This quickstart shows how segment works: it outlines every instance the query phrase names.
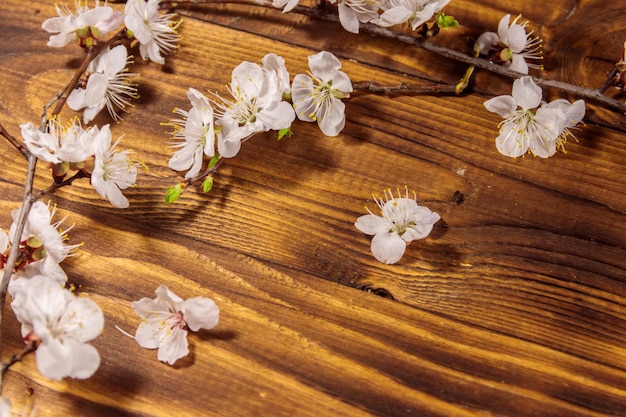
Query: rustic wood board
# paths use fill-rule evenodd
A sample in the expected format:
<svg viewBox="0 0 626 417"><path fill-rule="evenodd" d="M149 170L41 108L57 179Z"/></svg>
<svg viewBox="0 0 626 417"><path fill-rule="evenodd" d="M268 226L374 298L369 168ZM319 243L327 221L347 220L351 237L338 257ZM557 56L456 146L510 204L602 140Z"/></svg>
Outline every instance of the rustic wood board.
<svg viewBox="0 0 626 417"><path fill-rule="evenodd" d="M168 120L174 107L186 108L186 88L224 92L232 68L243 60L257 61L268 51L284 56L293 75L306 71L306 56L324 48L338 54L352 80L424 83L434 81L455 82L464 72L463 66L419 50L367 35L348 35L329 22L241 5L181 8L183 43L163 67L136 59L133 70L140 73L140 99L114 130L149 168L127 194L132 205L126 210L114 210L84 182L58 191L51 199L73 224L71 242L86 242L79 256L64 263L70 279L104 308L106 331L95 343L104 357L102 367L91 380L54 383L39 376L32 357L14 367L7 375L4 393L18 405L35 404L39 415L139 416L252 415L414 415L593 416L626 414L626 230L624 116L590 105L588 123L567 146L568 153L545 160L529 157L514 160L499 155L494 146L499 117L483 110L485 98L510 92L510 80L479 71L470 94L459 97L381 97L358 94L348 101L346 130L337 138L323 138L314 125L297 123L294 137L277 142L270 133L250 140L239 155L224 166L209 196L190 188L177 205L162 205L165 189L181 178L167 168L167 137L159 123ZM625 9L599 1L559 1L546 13L544 1L453 1L446 10L465 25L435 40L461 50L470 46L465 39L495 28L501 14L523 12L545 40L546 70L542 76L596 87L623 51ZM53 2L7 0L0 5L0 122L19 137L18 123L38 120L42 105L61 88L79 62L73 48L49 49L39 24L54 12ZM156 362L156 352L143 350L113 327L132 331L137 323L129 302L151 294L161 282L182 296L209 295L221 306L222 320L216 329L191 336L192 355L173 367ZM377 263L369 253L369 239L352 226L373 193L406 185L417 192L419 201L443 216L428 239L412 243L400 264L389 266ZM0 227L9 228L9 211L19 205L26 164L6 142L0 142ZM5 358L20 348L19 330L7 305L3 334ZM35 185L48 185L48 172L40 167ZM455 190L465 195L463 204L453 201ZM96 123L109 123L105 114Z"/></svg>

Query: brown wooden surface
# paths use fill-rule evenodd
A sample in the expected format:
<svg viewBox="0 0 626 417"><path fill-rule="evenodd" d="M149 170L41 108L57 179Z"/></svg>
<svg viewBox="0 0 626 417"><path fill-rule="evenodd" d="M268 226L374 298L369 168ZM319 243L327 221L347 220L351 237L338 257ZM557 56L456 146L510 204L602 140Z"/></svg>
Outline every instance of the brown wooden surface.
<svg viewBox="0 0 626 417"><path fill-rule="evenodd" d="M367 35L350 35L330 23L244 6L183 7L182 46L162 67L136 59L133 71L141 72L140 99L114 130L149 168L127 194L131 204L128 210L114 210L85 183L59 190L52 199L73 224L71 242L86 242L79 256L63 263L70 279L104 308L106 332L94 342L104 361L92 380L51 382L38 375L33 357L8 372L3 395L11 397L16 405L36 404L39 416L323 416L408 415L593 416L626 415L626 157L624 117L589 104L587 124L567 146L568 153L545 160L529 157L514 160L497 154L494 143L499 117L484 110L482 102L493 95L510 93L510 80L479 71L471 94L460 97L381 97L357 94L347 102L347 126L338 138L324 138L313 124L296 123L294 137L277 142L273 134L256 136L221 171L209 196L190 188L176 205L161 204L165 189L180 178L167 168L166 136L160 122L169 120L173 107L187 108L186 88L224 92L231 69L243 60L257 61L269 51L284 56L292 75L306 71L306 56L324 48L338 54L352 79L390 82L457 81L465 68L425 52ZM546 77L596 88L624 50L626 10L619 2L587 1L476 1L453 0L445 11L461 20L463 27L442 34L435 42L465 51L467 38L495 28L502 14L523 12L544 40ZM38 120L42 106L64 85L79 62L75 48L49 49L40 23L55 12L51 1L6 0L0 4L0 122L19 138L19 123ZM132 331L138 323L129 302L149 295L163 282L182 297L212 296L222 309L219 327L189 336L192 354L172 367L158 362L154 351L143 350L113 327ZM369 239L352 226L373 192L406 184L417 191L420 202L443 216L428 239L411 244L401 262L392 266L378 264L369 253ZM0 226L7 230L10 210L19 205L26 163L6 142L0 142ZM21 348L19 329L6 305L3 335L5 357ZM40 168L36 182L40 189L49 183L47 170ZM456 190L466 195L462 205L452 201ZM109 123L104 114L95 122Z"/></svg>

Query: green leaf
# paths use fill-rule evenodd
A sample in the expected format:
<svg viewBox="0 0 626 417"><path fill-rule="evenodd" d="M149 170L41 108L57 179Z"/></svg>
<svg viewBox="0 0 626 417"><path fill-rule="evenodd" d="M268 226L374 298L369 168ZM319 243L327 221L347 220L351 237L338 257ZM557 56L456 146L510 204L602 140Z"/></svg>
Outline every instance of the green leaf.
<svg viewBox="0 0 626 417"><path fill-rule="evenodd" d="M285 129L280 129L278 132L278 136L277 140L281 140L284 137L290 137L293 135L293 131L289 128L283 128Z"/></svg>
<svg viewBox="0 0 626 417"><path fill-rule="evenodd" d="M437 24L440 28L446 28L459 26L459 21L455 20L453 16L448 16L443 13L443 12L438 15L436 20Z"/></svg>
<svg viewBox="0 0 626 417"><path fill-rule="evenodd" d="M180 183L173 187L169 187L166 192L165 198L164 200L165 204L169 204L174 202L178 200L184 189Z"/></svg>
<svg viewBox="0 0 626 417"><path fill-rule="evenodd" d="M208 169L209 169L215 166L221 157L222 156L216 155L213 157L212 157L208 164Z"/></svg>
<svg viewBox="0 0 626 417"><path fill-rule="evenodd" d="M213 178L212 176L208 176L203 182L202 184L202 188L204 192L204 193L208 193L212 188L213 184Z"/></svg>

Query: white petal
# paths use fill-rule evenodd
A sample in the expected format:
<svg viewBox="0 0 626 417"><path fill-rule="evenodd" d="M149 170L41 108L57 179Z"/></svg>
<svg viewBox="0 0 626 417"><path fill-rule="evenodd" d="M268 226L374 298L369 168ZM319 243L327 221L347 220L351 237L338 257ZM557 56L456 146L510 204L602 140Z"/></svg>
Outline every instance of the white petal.
<svg viewBox="0 0 626 417"><path fill-rule="evenodd" d="M392 264L398 262L404 254L406 247L406 242L396 233L382 233L380 234L376 234L372 240L371 245L371 250L375 258L379 261L386 264Z"/></svg>
<svg viewBox="0 0 626 417"><path fill-rule="evenodd" d="M499 41L499 37L496 33L492 32L485 32L480 35L475 43L475 48L479 48L480 53L485 55L488 54Z"/></svg>
<svg viewBox="0 0 626 417"><path fill-rule="evenodd" d="M175 363L179 359L189 354L187 335L188 331L178 328L180 327L176 327L170 331L165 333L162 337L157 356L160 361L169 363L171 365Z"/></svg>
<svg viewBox="0 0 626 417"><path fill-rule="evenodd" d="M496 97L492 98L484 102L483 104L486 109L490 111L498 114L504 118L507 118L514 115L517 108L517 104L515 100L512 96L508 95L503 95Z"/></svg>
<svg viewBox="0 0 626 417"><path fill-rule="evenodd" d="M523 56L518 54L513 54L512 59L511 57L510 65L507 67L510 69L519 72L523 74L528 74L529 68Z"/></svg>
<svg viewBox="0 0 626 417"><path fill-rule="evenodd" d="M359 217L355 223L355 227L362 232L369 235L374 235L388 232L393 226L388 220L380 216L371 214L365 215Z"/></svg>
<svg viewBox="0 0 626 417"><path fill-rule="evenodd" d="M327 136L333 137L338 135L343 129L345 125L345 105L340 99L331 98L329 103L325 109L324 114L320 115L318 122L321 131Z"/></svg>
<svg viewBox="0 0 626 417"><path fill-rule="evenodd" d="M536 85L531 76L524 76L514 81L512 91L512 96L515 100L518 106L525 110L537 108L541 102L542 96L542 91L540 87Z"/></svg>
<svg viewBox="0 0 626 417"><path fill-rule="evenodd" d="M309 66L312 74L325 82L331 81L333 77L338 69L341 68L341 62L331 52L323 51L308 57ZM295 85L295 78L294 83Z"/></svg>
<svg viewBox="0 0 626 417"><path fill-rule="evenodd" d="M183 314L183 317L190 330L197 331L202 328L205 329L210 329L216 326L219 320L219 308L212 299L204 297L194 297L183 302L180 307Z"/></svg>
<svg viewBox="0 0 626 417"><path fill-rule="evenodd" d="M509 47L513 53L520 53L525 48L527 41L527 37L525 29L521 25L515 24L508 29L507 42Z"/></svg>

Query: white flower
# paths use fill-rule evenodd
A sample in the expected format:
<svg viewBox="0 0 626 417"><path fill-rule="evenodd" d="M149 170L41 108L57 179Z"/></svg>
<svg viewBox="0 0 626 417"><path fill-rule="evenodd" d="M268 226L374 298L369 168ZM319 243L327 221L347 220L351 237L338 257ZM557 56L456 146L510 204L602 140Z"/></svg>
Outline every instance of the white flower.
<svg viewBox="0 0 626 417"><path fill-rule="evenodd" d="M215 154L215 139L213 110L207 98L201 92L189 87L187 95L192 107L188 112L177 108L173 111L182 116L182 119L175 119L165 124L173 127L172 138L175 142L173 147L178 149L169 160L169 168L179 171L190 170L185 174L186 179L197 176L201 168L204 155L212 158Z"/></svg>
<svg viewBox="0 0 626 417"><path fill-rule="evenodd" d="M282 98L286 99L291 97L291 90L289 73L286 67L284 58L274 53L269 53L263 57L261 61L263 70L274 72L278 80L278 89L282 94Z"/></svg>
<svg viewBox="0 0 626 417"><path fill-rule="evenodd" d="M273 0L272 5L273 7L280 8L284 7L283 10L284 13L289 12L295 8L298 4L300 0Z"/></svg>
<svg viewBox="0 0 626 417"><path fill-rule="evenodd" d="M51 211L49 205L37 200L32 206L27 217L19 244L23 242L28 246L29 257L22 256L22 259L27 262L34 262L45 258L49 258L57 264L61 262L81 245L66 245L67 235L71 227L63 231L62 226L65 219L64 218L52 224L52 220L56 212L56 206ZM9 231L9 235L13 236L15 232L19 218L20 209L16 209L11 212L13 222Z"/></svg>
<svg viewBox="0 0 626 417"><path fill-rule="evenodd" d="M527 59L534 59L538 60L542 59L541 46L541 40L537 37L532 36L532 31L527 34L525 29L528 23L527 21L520 24L517 23L521 17L519 14L509 25L510 17L508 13L500 20L497 34L493 32L486 32L480 35L476 42L475 48L482 54L486 55L491 53L491 58L494 62L503 64L513 70L524 74L528 73L529 67L536 68L542 68L541 65L526 62Z"/></svg>
<svg viewBox="0 0 626 417"><path fill-rule="evenodd" d="M382 216L375 215L368 209L370 214L359 217L355 223L355 227L364 233L374 236L371 243L371 250L375 258L382 263L392 264L400 260L405 251L407 244L414 240L425 238L432 230L434 223L440 220L440 216L429 209L417 204L415 193L413 199L409 198L407 187L405 198L401 196L398 189L398 197L394 197L390 189L386 190L383 198L373 198L381 210Z"/></svg>
<svg viewBox="0 0 626 417"><path fill-rule="evenodd" d="M100 6L98 0L95 1L96 8L89 9L86 1L76 0L76 12L73 14L67 5L63 4L56 6L58 17L47 19L42 25L43 29L50 33L58 33L49 37L48 46L56 47L60 47L64 46L75 39L79 39L81 46L89 48L105 35L119 26L123 20L123 14L107 6Z"/></svg>
<svg viewBox="0 0 626 417"><path fill-rule="evenodd" d="M219 309L212 299L203 297L195 297L184 301L164 285L160 285L154 293L158 296L154 299L145 298L132 303L133 310L143 319L136 332L135 338L139 345L145 348L152 349L158 348L158 359L171 365L189 353L187 337L188 329L195 332L201 329L211 329L217 325L219 318Z"/></svg>
<svg viewBox="0 0 626 417"><path fill-rule="evenodd" d="M337 136L345 126L345 105L340 99L349 97L349 93L352 92L352 84L347 74L339 70L341 63L334 55L325 51L308 57L310 75L300 74L296 75L292 84L292 96L296 114L301 121L316 121L324 134L328 136Z"/></svg>
<svg viewBox="0 0 626 417"><path fill-rule="evenodd" d="M21 133L25 144L29 151L41 160L52 163L57 164L64 162L77 163L85 161L94 154L93 138L97 132L97 128L91 128L85 129L81 126L79 121L75 117L68 125L63 126L58 118L54 118L48 122L48 132L42 132L38 129L30 122L20 125L21 129Z"/></svg>
<svg viewBox="0 0 626 417"><path fill-rule="evenodd" d="M182 20L175 21L176 15L172 13L163 14L159 14L159 6L160 0L128 0L125 9L125 17L124 21L126 26L140 43L140 54L143 59L149 59L160 64L164 64L164 55L168 53L173 49L177 47L176 43L179 41L180 37L176 32Z"/></svg>
<svg viewBox="0 0 626 417"><path fill-rule="evenodd" d="M129 204L127 198L123 195L121 191L135 184L137 173L136 165L129 157L129 150L121 152L115 152L119 139L111 146L112 138L109 125L104 125L95 138L96 146L95 153L94 168L91 177L91 182L97 192L103 197L107 198L113 206L120 208L126 208Z"/></svg>
<svg viewBox="0 0 626 417"><path fill-rule="evenodd" d="M550 157L571 133L569 129L581 121L584 114L584 102L580 100L573 104L560 100L547 104L542 104L542 91L528 75L514 81L511 95L498 96L486 101L483 105L490 111L498 114L506 119L500 124L500 133L496 140L496 146L499 152L509 157L518 157L530 152L537 156L544 158Z"/></svg>
<svg viewBox="0 0 626 417"><path fill-rule="evenodd" d="M387 27L398 24L409 22L413 30L417 30L422 25L429 20L445 6L449 3L450 0L383 0L381 7L384 11L378 19L372 20L372 23L383 27Z"/></svg>
<svg viewBox="0 0 626 417"><path fill-rule="evenodd" d="M87 343L97 337L103 329L103 314L100 308L92 301L84 297L77 297L54 281L42 275L37 275L28 280L14 296L11 306L22 326L22 334L25 340L36 340L41 341L36 351L36 360L39 371L47 378L59 380L67 376L82 379L91 377L99 367L100 357L96 349Z"/></svg>
<svg viewBox="0 0 626 417"><path fill-rule="evenodd" d="M115 108L125 109L130 104L127 97L137 98L136 84L129 80L138 74L127 72L127 66L131 58L127 56L126 46L119 45L110 50L108 48L90 63L87 69L87 81L86 88L77 88L72 91L67 100L68 107L76 111L84 108L83 119L84 123L88 123L106 106L109 113L114 120L120 120Z"/></svg>
<svg viewBox="0 0 626 417"><path fill-rule="evenodd" d="M338 13L340 22L344 29L352 33L359 34L359 23L365 23L378 17L378 12L380 8L380 0L330 0L329 2L333 4L337 3L338 7Z"/></svg>
<svg viewBox="0 0 626 417"><path fill-rule="evenodd" d="M276 71L265 70L255 63L244 61L233 70L229 90L234 100L233 101L222 99L223 103L215 103L219 118L215 123L223 128L218 136L218 152L225 157L231 157L237 154L241 145L241 141L256 133L265 132L269 130L278 130L290 127L295 117L294 110L288 102L282 100L283 91Z"/></svg>

